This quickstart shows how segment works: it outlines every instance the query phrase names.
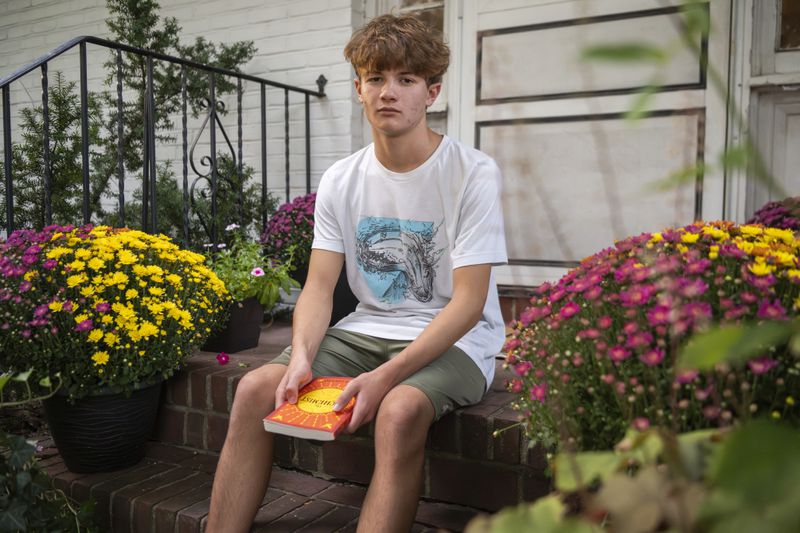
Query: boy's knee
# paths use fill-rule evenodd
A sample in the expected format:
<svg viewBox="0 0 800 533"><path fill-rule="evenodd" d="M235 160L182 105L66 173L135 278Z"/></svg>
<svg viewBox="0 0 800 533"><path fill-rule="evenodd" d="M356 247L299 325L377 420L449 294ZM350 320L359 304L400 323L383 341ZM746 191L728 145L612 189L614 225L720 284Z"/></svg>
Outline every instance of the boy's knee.
<svg viewBox="0 0 800 533"><path fill-rule="evenodd" d="M240 380L235 390L234 397L234 402L255 402L263 408L265 408L264 402L270 403L274 401L275 392L282 376L285 371L285 367L279 368L268 368L263 367L253 370L244 375ZM266 367L276 367L279 365L266 365Z"/></svg>
<svg viewBox="0 0 800 533"><path fill-rule="evenodd" d="M401 435L408 435L418 431L426 433L434 417L433 407L425 394L413 387L401 386L391 391L383 400L377 415L377 423L382 426Z"/></svg>

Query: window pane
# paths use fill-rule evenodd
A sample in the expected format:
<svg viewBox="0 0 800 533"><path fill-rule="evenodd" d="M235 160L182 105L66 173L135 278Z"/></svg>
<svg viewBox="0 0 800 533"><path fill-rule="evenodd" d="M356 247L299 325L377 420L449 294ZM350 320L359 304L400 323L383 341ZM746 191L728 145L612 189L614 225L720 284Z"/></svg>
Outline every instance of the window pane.
<svg viewBox="0 0 800 533"><path fill-rule="evenodd" d="M443 2L435 2L431 0L401 0L400 5L400 9L411 7L421 7L427 5L425 4L437 3L441 4Z"/></svg>
<svg viewBox="0 0 800 533"><path fill-rule="evenodd" d="M443 25L444 11L443 7L436 7L436 8L414 11L414 15L421 19L424 23L430 27L440 36L443 34Z"/></svg>
<svg viewBox="0 0 800 533"><path fill-rule="evenodd" d="M800 3L796 0L783 0L781 10L780 39L779 49L793 49L800 48Z"/></svg>

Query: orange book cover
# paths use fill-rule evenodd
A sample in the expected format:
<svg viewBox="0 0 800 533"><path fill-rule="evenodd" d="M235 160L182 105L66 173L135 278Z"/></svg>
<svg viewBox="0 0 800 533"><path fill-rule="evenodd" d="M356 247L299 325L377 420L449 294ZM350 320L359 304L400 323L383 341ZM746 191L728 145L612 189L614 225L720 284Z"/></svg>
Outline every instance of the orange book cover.
<svg viewBox="0 0 800 533"><path fill-rule="evenodd" d="M320 377L312 380L298 392L298 398L295 404L285 403L264 418L264 427L266 431L283 434L295 437L326 441L334 440L338 434L346 425L351 417L355 399L354 397L341 412L333 412L333 405L347 384L353 378L345 377Z"/></svg>

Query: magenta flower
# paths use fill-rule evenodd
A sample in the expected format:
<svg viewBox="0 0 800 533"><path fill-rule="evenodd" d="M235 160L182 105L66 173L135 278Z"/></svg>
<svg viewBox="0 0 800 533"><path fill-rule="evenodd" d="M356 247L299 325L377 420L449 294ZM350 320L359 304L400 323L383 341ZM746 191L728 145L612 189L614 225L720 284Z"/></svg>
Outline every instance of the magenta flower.
<svg viewBox="0 0 800 533"><path fill-rule="evenodd" d="M519 376L525 376L533 365L530 361L522 361L514 366L514 372Z"/></svg>
<svg viewBox="0 0 800 533"><path fill-rule="evenodd" d="M260 267L256 267L251 270L251 275L255 277L260 277L265 275L265 271Z"/></svg>
<svg viewBox="0 0 800 533"><path fill-rule="evenodd" d="M601 329L607 329L612 326L613 322L612 318L606 315L599 318L598 317L597 324Z"/></svg>
<svg viewBox="0 0 800 533"><path fill-rule="evenodd" d="M786 317L786 311L779 300L770 301L766 300L761 303L757 312L757 316L760 318L773 319L781 319Z"/></svg>
<svg viewBox="0 0 800 533"><path fill-rule="evenodd" d="M638 417L633 420L632 426L638 431L642 432L647 430L650 426L650 422L648 418L644 417Z"/></svg>
<svg viewBox="0 0 800 533"><path fill-rule="evenodd" d="M622 346L617 345L609 349L608 353L611 360L617 363L619 363L627 359L631 356L631 352Z"/></svg>
<svg viewBox="0 0 800 533"><path fill-rule="evenodd" d="M748 361L747 365L750 369L753 374L759 375L764 374L773 368L778 365L778 361L775 360L768 357L763 357Z"/></svg>
<svg viewBox="0 0 800 533"><path fill-rule="evenodd" d="M651 285L634 285L628 289L620 291L620 299L623 305L628 307L639 306L647 303L656 289Z"/></svg>
<svg viewBox="0 0 800 533"><path fill-rule="evenodd" d="M108 312L111 308L110 304L106 302L98 302L95 306L95 310L100 313L104 313Z"/></svg>
<svg viewBox="0 0 800 533"><path fill-rule="evenodd" d="M87 320L82 321L76 325L75 330L75 331L82 332L88 331L92 329L93 325L93 323L91 319L87 319Z"/></svg>
<svg viewBox="0 0 800 533"><path fill-rule="evenodd" d="M537 401L541 403L544 403L546 397L547 387L546 383L535 384L531 389L531 393L530 394L531 400Z"/></svg>
<svg viewBox="0 0 800 533"><path fill-rule="evenodd" d="M645 346L649 346L653 340L653 336L650 332L646 331L640 331L628 337L626 343L626 347L631 348L639 348Z"/></svg>
<svg viewBox="0 0 800 533"><path fill-rule="evenodd" d="M580 310L580 306L576 303L571 301L566 304L559 312L559 316L563 319L567 319L577 314Z"/></svg>
<svg viewBox="0 0 800 533"><path fill-rule="evenodd" d="M230 359L229 355L224 352L220 352L216 357L216 359L220 365L226 365L230 360Z"/></svg>
<svg viewBox="0 0 800 533"><path fill-rule="evenodd" d="M42 267L48 270L51 270L57 266L57 261L53 259L48 259L42 263Z"/></svg>
<svg viewBox="0 0 800 533"><path fill-rule="evenodd" d="M701 279L695 279L691 280L684 278L680 278L678 281L680 287L679 291L682 296L688 298L694 298L700 296L706 292L709 286Z"/></svg>
<svg viewBox="0 0 800 533"><path fill-rule="evenodd" d="M670 318L670 309L668 306L659 304L653 307L647 311L647 315L648 321L650 325L654 326L668 323Z"/></svg>
<svg viewBox="0 0 800 533"><path fill-rule="evenodd" d="M675 381L680 384L687 384L692 382L696 380L699 375L698 371L694 370L686 370L684 371L678 372L676 376Z"/></svg>

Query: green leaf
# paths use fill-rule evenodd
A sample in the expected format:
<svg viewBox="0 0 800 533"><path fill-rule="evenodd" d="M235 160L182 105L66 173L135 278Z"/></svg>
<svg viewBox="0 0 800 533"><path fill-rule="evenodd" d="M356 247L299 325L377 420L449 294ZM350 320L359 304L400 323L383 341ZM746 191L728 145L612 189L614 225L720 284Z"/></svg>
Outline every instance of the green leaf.
<svg viewBox="0 0 800 533"><path fill-rule="evenodd" d="M712 439L720 434L717 429L705 429L677 435L678 448L681 462L686 473L692 481L696 481L701 479L705 473L707 463L716 443Z"/></svg>
<svg viewBox="0 0 800 533"><path fill-rule="evenodd" d="M740 325L721 326L692 337L679 353L677 364L677 369L690 369L706 370L721 362L739 363L760 355L769 347L784 344L798 328L798 321L786 322L767 321L762 323L750 326Z"/></svg>
<svg viewBox="0 0 800 533"><path fill-rule="evenodd" d="M727 171L733 169L747 169L753 156L751 150L745 145L739 145L726 149L720 156L720 165Z"/></svg>
<svg viewBox="0 0 800 533"><path fill-rule="evenodd" d="M698 2L694 0L687 4L683 10L683 18L687 34L691 36L699 38L708 35L710 28L710 20L708 10L705 2Z"/></svg>
<svg viewBox="0 0 800 533"><path fill-rule="evenodd" d="M613 452L599 452L593 451L574 454L560 453L556 455L553 465L555 477L555 486L559 491L571 492L587 486L595 480L605 478L618 470L622 458Z"/></svg>
<svg viewBox="0 0 800 533"><path fill-rule="evenodd" d="M4 374L0 374L0 391L4 388L7 383L11 378L12 377L10 373L2 373Z"/></svg>
<svg viewBox="0 0 800 533"><path fill-rule="evenodd" d="M655 182L652 186L656 191L667 191L694 182L700 177L710 170L710 167L701 162L680 169L668 175L667 177Z"/></svg>
<svg viewBox="0 0 800 533"><path fill-rule="evenodd" d="M31 368L24 372L22 372L12 375L11 379L14 381L23 382L27 382L29 378L33 371L33 369Z"/></svg>
<svg viewBox="0 0 800 533"><path fill-rule="evenodd" d="M633 42L629 43L624 43L594 46L584 49L581 56L583 60L594 61L621 62L639 62L656 63L660 64L666 62L668 56L662 48L645 43L639 42Z"/></svg>
<svg viewBox="0 0 800 533"><path fill-rule="evenodd" d="M647 116L649 104L654 94L660 89L660 85L650 84L643 88L637 95L629 110L625 114L626 120L635 121Z"/></svg>
<svg viewBox="0 0 800 533"><path fill-rule="evenodd" d="M13 500L8 509L0 511L0 532L10 532L10 533L22 531L26 531L27 527L25 517L25 513L27 510L26 504Z"/></svg>
<svg viewBox="0 0 800 533"><path fill-rule="evenodd" d="M800 530L800 515L796 512L800 504L800 488L796 482L800 475L800 430L762 420L749 423L734 432L722 443L709 468L708 477L710 485L715 490L701 508L697 524L698 530L718 532L737 531L779 532Z"/></svg>

